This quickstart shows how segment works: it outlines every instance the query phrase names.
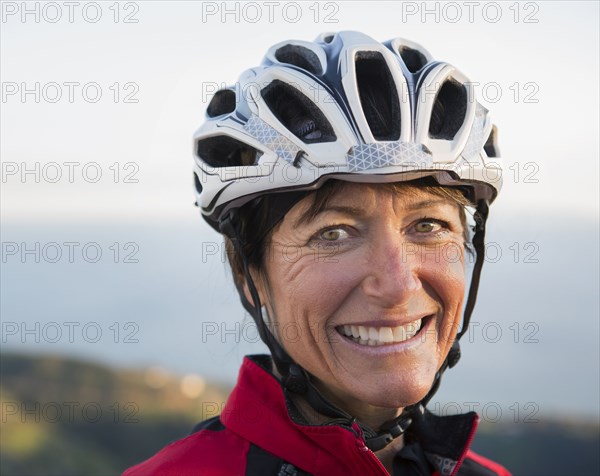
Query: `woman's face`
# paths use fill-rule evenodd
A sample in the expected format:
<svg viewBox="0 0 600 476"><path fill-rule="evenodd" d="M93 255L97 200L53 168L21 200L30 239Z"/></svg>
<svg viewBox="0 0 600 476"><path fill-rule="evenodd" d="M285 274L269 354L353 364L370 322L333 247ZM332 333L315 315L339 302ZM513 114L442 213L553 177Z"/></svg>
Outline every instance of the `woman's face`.
<svg viewBox="0 0 600 476"><path fill-rule="evenodd" d="M429 391L436 372L448 353L460 322L465 282L463 231L459 206L450 198L445 198L414 188L408 193L400 187L395 191L383 186L348 183L330 199L327 205L316 217L307 219L302 215L310 208L312 197L307 198L295 205L276 229L267 248L263 276L259 286L261 297L274 321L276 335L292 358L315 377L320 388L337 403L351 407L361 404L390 408L400 408L419 401Z"/></svg>

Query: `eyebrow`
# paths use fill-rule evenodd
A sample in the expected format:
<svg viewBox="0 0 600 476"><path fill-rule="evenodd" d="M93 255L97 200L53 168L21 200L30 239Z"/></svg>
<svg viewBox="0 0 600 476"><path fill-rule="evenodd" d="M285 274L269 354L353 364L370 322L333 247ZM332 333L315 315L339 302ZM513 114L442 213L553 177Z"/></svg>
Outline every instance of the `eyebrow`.
<svg viewBox="0 0 600 476"><path fill-rule="evenodd" d="M364 209L357 207L337 205L327 205L314 214L312 209L307 210L296 219L292 225L294 229L295 229L315 218L321 214L327 212L336 212L361 218L367 215L366 211ZM424 200L417 202L408 204L406 209L412 211L440 205L452 205L452 203L444 199L434 199L430 200Z"/></svg>
<svg viewBox="0 0 600 476"><path fill-rule="evenodd" d="M411 204L406 209L412 210L416 210L435 206L444 205L455 205L456 203L449 200L440 198L441 199L424 200Z"/></svg>
<svg viewBox="0 0 600 476"><path fill-rule="evenodd" d="M338 205L327 205L316 213L314 213L312 209L307 210L296 219L293 224L293 228L297 228L315 218L321 214L327 212L331 212L331 211L354 216L361 217L366 216L366 212L362 209L357 207L346 206Z"/></svg>

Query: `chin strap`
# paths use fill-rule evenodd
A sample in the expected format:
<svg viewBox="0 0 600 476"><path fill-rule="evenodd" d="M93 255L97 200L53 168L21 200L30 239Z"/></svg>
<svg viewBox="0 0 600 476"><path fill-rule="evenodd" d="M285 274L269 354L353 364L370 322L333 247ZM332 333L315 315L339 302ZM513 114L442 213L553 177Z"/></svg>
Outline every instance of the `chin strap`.
<svg viewBox="0 0 600 476"><path fill-rule="evenodd" d="M276 340L273 334L271 333L263 319L260 298L249 269L247 258L244 248L246 244L243 240L239 227L240 220L237 209L233 209L220 221L219 228L221 232L229 237L237 254L242 258L244 274L251 296L253 303L250 303L245 297L244 293L240 292L242 303L244 307L250 314L256 323L261 340L267 345L271 352L278 371L283 376L289 375L289 369L293 361Z"/></svg>
<svg viewBox="0 0 600 476"><path fill-rule="evenodd" d="M284 390L302 395L313 409L323 415L333 419L332 423L340 423L351 427L355 421L362 430L366 446L374 452L384 448L407 430L415 418L419 418L424 412L427 404L438 390L445 369L454 367L460 359L460 349L459 340L467 330L475 304L485 253L485 228L490 204L485 200L479 200L474 216L475 222L475 231L472 241L476 256L469 292L463 318L463 324L461 330L457 335L447 356L435 376L431 389L422 400L405 408L400 416L386 423L377 431L363 425L350 415L327 400L311 381L310 375L291 358L279 343L263 319L260 298L250 273L241 233L239 227L239 217L236 209L232 210L221 220L219 225L220 231L231 239L235 250L242 259L245 277L253 302L252 304L245 298L244 293L240 293L243 306L251 315L255 321L261 338L271 351L273 360L282 379L281 383Z"/></svg>
<svg viewBox="0 0 600 476"><path fill-rule="evenodd" d="M475 224L475 233L472 239L472 242L476 256L476 259L472 275L468 297L463 316L463 322L461 330L458 334L456 339L458 340L466 333L475 304L480 280L481 273L485 257L485 236L486 226L489 210L489 204L487 200L479 200L474 216Z"/></svg>

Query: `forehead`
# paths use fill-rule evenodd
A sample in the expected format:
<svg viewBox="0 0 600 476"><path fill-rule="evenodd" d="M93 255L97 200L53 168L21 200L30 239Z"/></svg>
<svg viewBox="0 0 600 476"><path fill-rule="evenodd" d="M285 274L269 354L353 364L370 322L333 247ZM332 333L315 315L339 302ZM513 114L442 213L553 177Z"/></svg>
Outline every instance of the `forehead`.
<svg viewBox="0 0 600 476"><path fill-rule="evenodd" d="M460 208L455 195L442 187L426 187L403 183L375 184L336 181L332 181L299 202L289 211L284 220L297 226L311 222L322 212L332 209L340 209L347 208L350 214L353 209L367 214L377 210L383 203L393 203L395 210L422 208L429 206L454 206L457 210Z"/></svg>

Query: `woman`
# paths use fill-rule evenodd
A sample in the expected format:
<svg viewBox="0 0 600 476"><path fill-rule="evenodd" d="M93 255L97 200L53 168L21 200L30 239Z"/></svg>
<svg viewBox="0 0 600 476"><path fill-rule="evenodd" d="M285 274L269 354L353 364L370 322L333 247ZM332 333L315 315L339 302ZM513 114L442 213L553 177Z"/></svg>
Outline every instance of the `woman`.
<svg viewBox="0 0 600 476"><path fill-rule="evenodd" d="M495 133L486 109L476 102L466 77L452 66L434 60L421 46L400 38L381 44L356 31L322 35L316 42L290 41L272 46L260 67L244 72L236 88L218 91L207 108L207 122L195 133L195 180L197 203L208 223L225 236L233 273L244 306L251 313L272 356L246 356L237 383L220 417L202 422L189 437L171 445L124 474L254 475L509 474L503 467L469 451L478 418L474 413L439 418L425 410L446 368L455 365L460 355L458 341L466 330L475 299L483 257L483 239L488 206L500 190ZM465 288L467 255L474 252L476 257L460 333ZM473 214L474 226L467 225L468 214Z"/></svg>

